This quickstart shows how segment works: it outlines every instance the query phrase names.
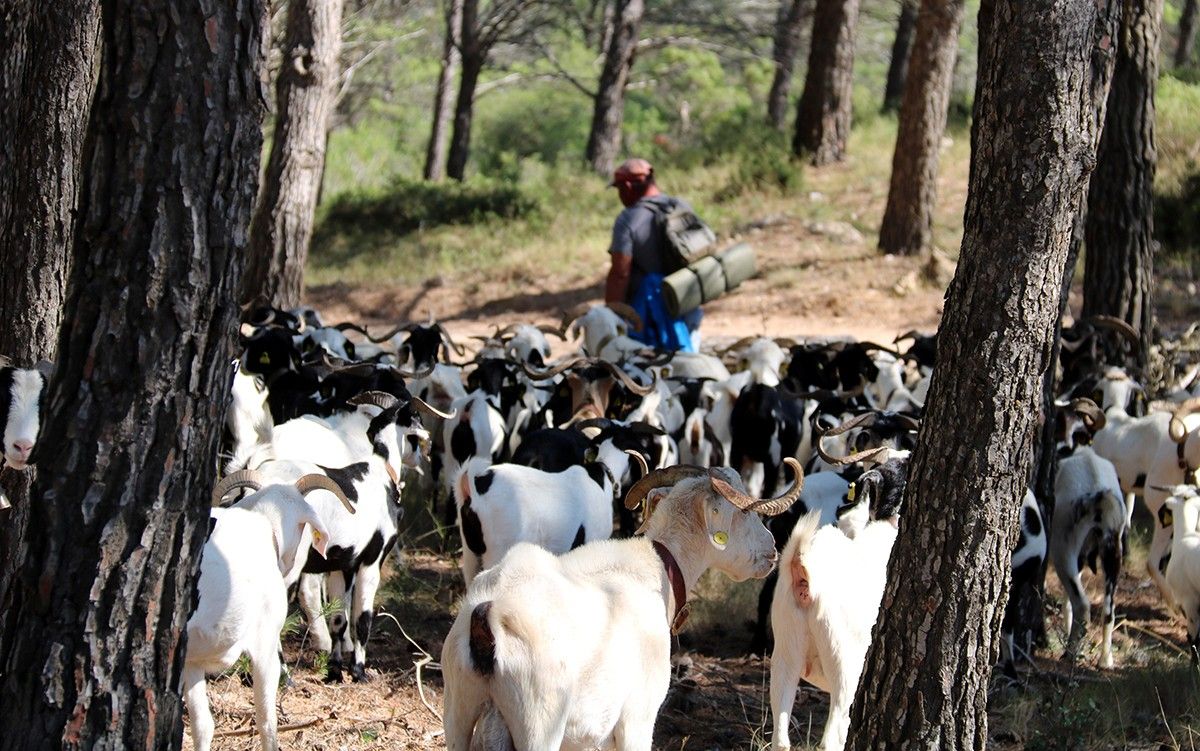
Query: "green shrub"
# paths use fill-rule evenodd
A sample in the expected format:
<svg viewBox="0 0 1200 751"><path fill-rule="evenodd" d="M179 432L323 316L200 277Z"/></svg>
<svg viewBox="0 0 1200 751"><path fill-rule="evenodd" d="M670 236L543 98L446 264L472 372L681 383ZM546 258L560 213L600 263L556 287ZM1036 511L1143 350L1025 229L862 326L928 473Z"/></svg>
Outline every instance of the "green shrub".
<svg viewBox="0 0 1200 751"><path fill-rule="evenodd" d="M398 235L419 229L442 225L480 223L494 218L514 219L533 215L539 208L539 201L514 184L486 181L434 183L397 178L388 187L381 189L348 191L337 196L331 201L317 230L318 234L367 231Z"/></svg>
<svg viewBox="0 0 1200 751"><path fill-rule="evenodd" d="M1154 230L1156 238L1165 246L1176 250L1196 249L1200 242L1200 168L1185 178L1177 190L1164 194L1156 194L1154 200Z"/></svg>

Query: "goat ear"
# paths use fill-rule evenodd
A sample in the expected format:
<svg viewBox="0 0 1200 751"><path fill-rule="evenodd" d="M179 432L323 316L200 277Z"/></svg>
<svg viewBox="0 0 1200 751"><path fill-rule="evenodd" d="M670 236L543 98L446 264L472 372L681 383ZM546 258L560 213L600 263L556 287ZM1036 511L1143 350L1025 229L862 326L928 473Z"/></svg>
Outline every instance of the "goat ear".
<svg viewBox="0 0 1200 751"><path fill-rule="evenodd" d="M645 533L650 518L659 502L671 492L671 487L652 488L648 493L644 501L643 512L643 522L635 532L635 535L640 535Z"/></svg>
<svg viewBox="0 0 1200 751"><path fill-rule="evenodd" d="M312 548L323 558L327 558L327 551L330 537L328 532L322 524L315 517L299 524L301 534L306 523L312 527Z"/></svg>

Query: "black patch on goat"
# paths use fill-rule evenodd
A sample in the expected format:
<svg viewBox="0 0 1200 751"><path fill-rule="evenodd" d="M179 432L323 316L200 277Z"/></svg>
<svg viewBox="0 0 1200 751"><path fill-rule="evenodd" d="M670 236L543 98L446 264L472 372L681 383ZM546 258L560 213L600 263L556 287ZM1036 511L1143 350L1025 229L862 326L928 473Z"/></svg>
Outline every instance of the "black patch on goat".
<svg viewBox="0 0 1200 751"><path fill-rule="evenodd" d="M585 528L581 524L574 538L570 549L573 550L581 546L586 542L585 537Z"/></svg>
<svg viewBox="0 0 1200 751"><path fill-rule="evenodd" d="M217 518L210 516L208 519L208 527L205 538L206 542L210 539L215 529L217 522Z"/></svg>
<svg viewBox="0 0 1200 751"><path fill-rule="evenodd" d="M495 666L495 637L488 622L488 617L493 604L490 600L476 605L471 615L468 643L469 651L475 669L484 676L489 676L493 674Z"/></svg>
<svg viewBox="0 0 1200 751"><path fill-rule="evenodd" d="M357 503L359 499L356 482L361 481L367 474L369 470L368 462L358 462L339 468L333 468L317 465L323 472L333 480L352 503Z"/></svg>
<svg viewBox="0 0 1200 751"><path fill-rule="evenodd" d="M584 464L586 451L592 444L583 433L573 426L562 428L541 428L531 431L522 441L511 458L511 463L523 465L549 472L561 472L572 466Z"/></svg>
<svg viewBox="0 0 1200 751"><path fill-rule="evenodd" d="M464 498L460 514L461 518L460 524L463 537L467 547L474 554L481 556L486 552L486 545L483 534L481 521L478 516L471 508L470 498Z"/></svg>
<svg viewBox="0 0 1200 751"><path fill-rule="evenodd" d="M590 478L603 490L606 474L604 466L599 462L591 462L583 465L585 470Z"/></svg>
<svg viewBox="0 0 1200 751"><path fill-rule="evenodd" d="M373 612L370 610L364 610L359 616L355 625L355 634L357 642L360 644L366 645L369 639L370 632L373 624Z"/></svg>
<svg viewBox="0 0 1200 751"><path fill-rule="evenodd" d="M355 562L355 568L364 565L371 565L377 562L380 558L384 546L384 542L382 534L379 530L376 530L362 553Z"/></svg>
<svg viewBox="0 0 1200 751"><path fill-rule="evenodd" d="M0 370L0 440L4 439L4 434L6 430L12 402L14 396L12 392L14 373L17 368L9 367L2 367ZM0 447L0 454L1 456L3 447Z"/></svg>
<svg viewBox="0 0 1200 751"><path fill-rule="evenodd" d="M474 478L474 483L477 494L481 495L487 493L495 478L493 471L489 469L483 473Z"/></svg>
<svg viewBox="0 0 1200 751"><path fill-rule="evenodd" d="M474 434L468 419L464 419L452 430L450 445L451 454L460 465L475 455L477 448Z"/></svg>
<svg viewBox="0 0 1200 751"><path fill-rule="evenodd" d="M1039 514L1034 509L1026 507L1023 512L1023 518L1021 527L1022 535L1027 534L1032 537L1039 537L1042 533L1042 522Z"/></svg>

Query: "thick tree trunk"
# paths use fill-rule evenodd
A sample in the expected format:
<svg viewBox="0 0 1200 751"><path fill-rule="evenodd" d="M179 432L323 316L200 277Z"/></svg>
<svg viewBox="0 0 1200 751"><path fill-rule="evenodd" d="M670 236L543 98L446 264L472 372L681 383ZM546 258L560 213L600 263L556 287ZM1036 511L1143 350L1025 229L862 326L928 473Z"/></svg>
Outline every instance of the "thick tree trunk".
<svg viewBox="0 0 1200 751"><path fill-rule="evenodd" d="M183 663L185 623L194 603L194 588L225 402L237 311L236 298L260 159L265 3L254 1L198 3L191 0L104 0L101 19L104 43L97 96L88 126L79 215L56 373L51 382L31 512L28 566L21 572L0 652L0 749L178 749L182 728L179 682Z"/></svg>
<svg viewBox="0 0 1200 751"><path fill-rule="evenodd" d="M84 137L95 86L95 67L99 44L99 0L75 0L44 4L26 1L7 6L0 19L0 132L7 134L0 146L0 245L4 259L0 269L0 353L23 367L54 358L66 292L67 250L73 236ZM28 492L33 470L24 472L0 471L0 484L13 504L11 510L0 513L0 644L10 630L10 620L16 615L10 585L25 566L29 509Z"/></svg>
<svg viewBox="0 0 1200 751"><path fill-rule="evenodd" d="M616 0L614 25L595 97L593 117L585 157L594 171L606 176L612 172L619 147L625 97L625 88L635 55L644 9L643 0Z"/></svg>
<svg viewBox="0 0 1200 751"><path fill-rule="evenodd" d="M908 80L901 109L887 203L880 230L879 247L888 254L917 255L930 245L937 197L937 175L941 140L945 127L964 5L962 0L925 0L921 4Z"/></svg>
<svg viewBox="0 0 1200 751"><path fill-rule="evenodd" d="M987 743L987 683L997 652L1019 507L1026 486L1043 375L1047 367L1071 232L1094 149L1094 119L1086 83L1096 36L1097 5L1089 0L1061 0L1037 7L1017 0L996 0L985 67L979 71L971 173L961 255L940 328L938 358L918 446L910 464L904 516L890 562L888 582L851 717L850 749L984 749Z"/></svg>
<svg viewBox="0 0 1200 751"><path fill-rule="evenodd" d="M887 74L882 110L885 112L898 111L902 102L909 65L910 50L916 28L920 4L919 0L901 0L901 7Z"/></svg>
<svg viewBox="0 0 1200 751"><path fill-rule="evenodd" d="M804 88L799 101L793 151L798 155L808 155L815 166L843 160L851 124L853 69L859 7L859 0L817 0Z"/></svg>
<svg viewBox="0 0 1200 751"><path fill-rule="evenodd" d="M1180 16L1177 44L1174 54L1174 66L1179 67L1184 67L1190 64L1194 47L1197 25L1198 8L1200 8L1200 0L1185 0Z"/></svg>
<svg viewBox="0 0 1200 751"><path fill-rule="evenodd" d="M788 103L795 63L801 44L802 31L811 14L812 0L782 0L776 21L773 51L774 75L768 98L768 122L779 131L786 127Z"/></svg>
<svg viewBox="0 0 1200 751"><path fill-rule="evenodd" d="M303 278L324 167L328 122L335 105L338 78L343 0L289 0L284 55L276 83L276 109L271 149L251 227L251 244L241 300L245 303L263 302L287 309L300 304L303 292Z"/></svg>
<svg viewBox="0 0 1200 751"><path fill-rule="evenodd" d="M478 21L478 0L463 0L463 6L460 84L455 106L453 128L447 164L447 175L451 178L460 181L464 179L469 152L475 90L485 61L487 51L480 44Z"/></svg>
<svg viewBox="0 0 1200 751"><path fill-rule="evenodd" d="M1083 316L1106 314L1126 320L1140 335L1141 346L1127 365L1144 367L1151 342L1153 319L1152 302L1153 276L1153 186L1156 163L1154 94L1158 70L1159 29L1162 7L1161 0L1128 0L1123 6L1115 66L1095 171L1089 187L1085 242Z"/></svg>
<svg viewBox="0 0 1200 751"><path fill-rule="evenodd" d="M453 82L459 66L460 56L458 48L462 22L463 0L448 0L446 12L446 34L444 42L440 73L436 88L430 139L427 149L426 160L423 173L424 179L434 181L442 180L445 175L446 145L446 133L453 111Z"/></svg>

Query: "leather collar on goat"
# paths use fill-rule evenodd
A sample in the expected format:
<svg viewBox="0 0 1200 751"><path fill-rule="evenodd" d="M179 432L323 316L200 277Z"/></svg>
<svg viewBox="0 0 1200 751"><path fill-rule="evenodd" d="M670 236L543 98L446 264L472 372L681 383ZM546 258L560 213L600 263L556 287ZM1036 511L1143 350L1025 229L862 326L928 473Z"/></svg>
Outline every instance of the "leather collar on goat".
<svg viewBox="0 0 1200 751"><path fill-rule="evenodd" d="M672 635L677 634L687 620L690 610L687 601L687 595L682 573L673 555L666 546L659 542L652 540L653 548L662 561L671 585L673 597L675 604L675 611L669 622L670 630Z"/></svg>
<svg viewBox="0 0 1200 751"><path fill-rule="evenodd" d="M400 478L390 463L385 458L384 465L387 473L397 492L401 490L402 486Z"/></svg>

